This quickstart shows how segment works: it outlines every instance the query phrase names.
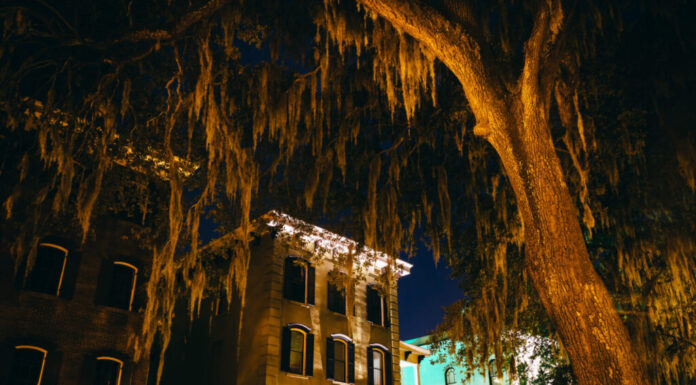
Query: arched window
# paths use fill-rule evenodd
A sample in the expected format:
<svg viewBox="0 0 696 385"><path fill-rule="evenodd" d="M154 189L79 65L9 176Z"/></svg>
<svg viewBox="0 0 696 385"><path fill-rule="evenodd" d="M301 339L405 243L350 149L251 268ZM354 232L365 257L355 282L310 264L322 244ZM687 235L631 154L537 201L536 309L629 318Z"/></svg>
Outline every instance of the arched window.
<svg viewBox="0 0 696 385"><path fill-rule="evenodd" d="M281 370L291 373L310 377L313 373L313 356L314 338L313 334L309 333L309 328L299 324L291 324L283 328L281 347Z"/></svg>
<svg viewBox="0 0 696 385"><path fill-rule="evenodd" d="M9 385L41 385L47 351L44 349L36 346L28 345L19 345L15 347L9 381Z"/></svg>
<svg viewBox="0 0 696 385"><path fill-rule="evenodd" d="M132 308L136 285L138 268L131 264L123 261L114 261L111 271L111 276L108 294L106 300L106 305L119 308L130 311Z"/></svg>
<svg viewBox="0 0 696 385"><path fill-rule="evenodd" d="M367 355L368 377L368 385L391 385L392 377L391 357L388 351L383 347L375 345L368 346Z"/></svg>
<svg viewBox="0 0 696 385"><path fill-rule="evenodd" d="M120 385L123 366L123 361L113 357L105 356L97 357L94 385Z"/></svg>
<svg viewBox="0 0 696 385"><path fill-rule="evenodd" d="M338 382L351 383L355 383L354 368L355 355L354 350L354 345L348 337L341 334L335 334L327 338L326 359L327 357L326 371L327 378Z"/></svg>
<svg viewBox="0 0 696 385"><path fill-rule="evenodd" d="M65 271L68 253L67 249L61 246L50 243L40 243L38 247L36 256L31 269L26 287L29 290L59 296Z"/></svg>
<svg viewBox="0 0 696 385"><path fill-rule="evenodd" d="M327 287L327 306L328 310L341 314L346 314L346 301L345 290L341 290L338 286L329 280Z"/></svg>
<svg viewBox="0 0 696 385"><path fill-rule="evenodd" d="M285 259L284 268L284 280L283 293L285 298L305 304L314 304L314 283L315 269L305 259L294 257L289 257Z"/></svg>
<svg viewBox="0 0 696 385"><path fill-rule="evenodd" d="M456 384L456 376L454 368L447 368L445 372L445 381L446 385L451 385Z"/></svg>

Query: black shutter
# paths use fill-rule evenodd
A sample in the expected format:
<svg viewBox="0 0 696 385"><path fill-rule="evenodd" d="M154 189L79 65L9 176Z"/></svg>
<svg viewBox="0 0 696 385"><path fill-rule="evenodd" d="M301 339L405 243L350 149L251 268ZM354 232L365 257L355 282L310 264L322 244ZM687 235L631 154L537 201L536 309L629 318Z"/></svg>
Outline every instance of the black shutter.
<svg viewBox="0 0 696 385"><path fill-rule="evenodd" d="M293 272L293 264L294 266L293 258L286 258L284 261L283 287L283 297L288 299L292 299L291 292L291 276Z"/></svg>
<svg viewBox="0 0 696 385"><path fill-rule="evenodd" d="M349 342L348 345L348 373L347 375L348 379L348 383L355 383L355 348L354 344Z"/></svg>
<svg viewBox="0 0 696 385"><path fill-rule="evenodd" d="M290 349L291 331L289 327L283 327L282 331L281 344L281 362L280 366L283 371L289 372L289 355Z"/></svg>
<svg viewBox="0 0 696 385"><path fill-rule="evenodd" d="M391 385L392 383L392 370L393 372L392 363L392 357L390 352L383 352L384 356L385 366L384 370L385 372L385 385Z"/></svg>
<svg viewBox="0 0 696 385"><path fill-rule="evenodd" d="M374 377L373 356L373 352L372 348L368 347L367 350L367 384L370 385L374 385L374 380L373 375Z"/></svg>
<svg viewBox="0 0 696 385"><path fill-rule="evenodd" d="M387 328L391 327L390 326L390 310L389 295L385 295L383 298L383 302L384 310L383 308L384 316L384 322L383 326Z"/></svg>
<svg viewBox="0 0 696 385"><path fill-rule="evenodd" d="M376 289L371 286L367 286L366 293L367 316L367 320L373 323L381 325L381 311L380 298L379 294Z"/></svg>
<svg viewBox="0 0 696 385"><path fill-rule="evenodd" d="M306 348L305 373L308 376L313 376L313 371L314 349L314 335L309 333L308 333L306 337Z"/></svg>
<svg viewBox="0 0 696 385"><path fill-rule="evenodd" d="M113 260L102 260L101 268L98 276L97 289L95 299L95 303L99 305L106 305L108 298L109 290L111 287L111 282L113 266Z"/></svg>
<svg viewBox="0 0 696 385"><path fill-rule="evenodd" d="M46 355L43 373L42 377L41 384L47 385L51 385L58 384L59 371L60 371L62 359L62 353L58 351L53 350L49 350Z"/></svg>
<svg viewBox="0 0 696 385"><path fill-rule="evenodd" d="M334 343L332 337L327 337L326 350L326 375L327 379L334 379Z"/></svg>
<svg viewBox="0 0 696 385"><path fill-rule="evenodd" d="M307 304L314 305L315 303L315 268L308 264L307 291L308 289L307 296Z"/></svg>

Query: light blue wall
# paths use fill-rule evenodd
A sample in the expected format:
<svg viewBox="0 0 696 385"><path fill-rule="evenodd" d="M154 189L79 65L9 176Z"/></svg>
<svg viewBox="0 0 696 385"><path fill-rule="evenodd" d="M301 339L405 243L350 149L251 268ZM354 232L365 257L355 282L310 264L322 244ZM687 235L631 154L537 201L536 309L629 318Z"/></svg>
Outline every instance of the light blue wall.
<svg viewBox="0 0 696 385"><path fill-rule="evenodd" d="M403 366L405 367L401 367L401 384L404 385L416 385L416 378L415 367L411 366Z"/></svg>

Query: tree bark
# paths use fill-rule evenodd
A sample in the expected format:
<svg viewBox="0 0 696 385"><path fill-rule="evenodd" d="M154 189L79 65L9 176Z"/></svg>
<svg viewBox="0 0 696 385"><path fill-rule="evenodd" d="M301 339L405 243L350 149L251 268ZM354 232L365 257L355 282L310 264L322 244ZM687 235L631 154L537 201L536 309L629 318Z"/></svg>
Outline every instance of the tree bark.
<svg viewBox="0 0 696 385"><path fill-rule="evenodd" d="M414 1L398 0L359 0L363 5L419 41L433 52L458 77L477 120L476 133L490 142L498 153L514 191L525 232L525 266L547 312L556 328L570 359L576 378L581 385L635 385L648 384L644 365L632 347L627 330L623 324L604 284L591 263L579 222L578 213L564 179L564 175L552 141L548 120L551 84L543 79L552 79L545 65L545 55L556 40L563 15L559 2L547 1L548 8L541 8L530 37L525 46L525 62L517 91L510 92L499 86L483 61L479 44L462 26L454 25L435 11Z"/></svg>

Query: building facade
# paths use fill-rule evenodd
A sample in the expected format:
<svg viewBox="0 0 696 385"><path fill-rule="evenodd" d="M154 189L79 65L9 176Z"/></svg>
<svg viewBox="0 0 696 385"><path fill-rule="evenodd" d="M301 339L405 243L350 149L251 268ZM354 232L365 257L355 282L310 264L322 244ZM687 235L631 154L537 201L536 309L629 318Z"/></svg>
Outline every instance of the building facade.
<svg viewBox="0 0 696 385"><path fill-rule="evenodd" d="M487 369L485 373L481 373L476 371L468 377L466 375L466 368L454 357L450 356L447 352L437 351L433 351L431 355L421 360L419 367L419 375L420 385L509 385L517 382L511 382L505 372L501 378L499 378L496 371L496 365L493 357L489 360ZM425 336L406 341L408 344L425 349L429 349L432 344L431 336Z"/></svg>
<svg viewBox="0 0 696 385"><path fill-rule="evenodd" d="M139 243L131 237L134 224L111 218L98 220L88 240L83 245L76 234L55 229L54 235L40 238L34 262L27 271L26 264L15 267L5 244L0 255L0 384L16 385L88 384L119 385L146 384L148 375L148 355L135 364L131 347L132 338L140 333L142 325L142 315L140 311L145 303L145 283L148 273L151 252L141 249ZM26 277L20 272L28 271Z"/></svg>
<svg viewBox="0 0 696 385"><path fill-rule="evenodd" d="M411 265L398 259L395 263L385 255L366 248L356 255L354 268L362 276L355 285L354 307L349 309L344 292L332 277L342 273L340 260L351 248L358 249L358 244L348 239L282 214L269 213L255 224L242 318L241 333L237 334L239 323L239 306L234 302L228 311L212 311L209 323L205 314L189 328L189 338L174 340L165 361L163 383L190 383L193 379L181 370L185 361L198 375L199 383L250 385L303 384L340 384L379 385L400 383L398 309L396 287L386 288L381 278L390 263L398 278L409 273ZM230 234L210 243L203 252L225 253L226 246L233 243L234 235Z"/></svg>

